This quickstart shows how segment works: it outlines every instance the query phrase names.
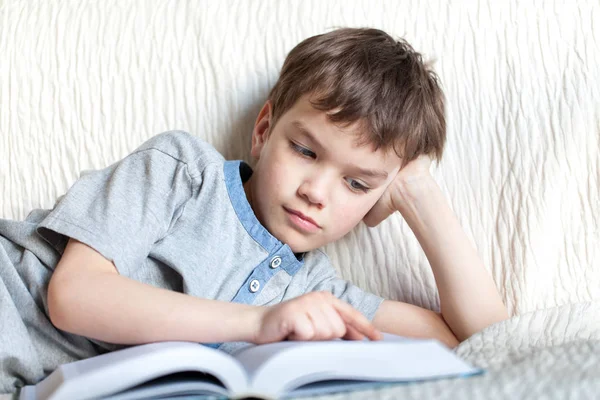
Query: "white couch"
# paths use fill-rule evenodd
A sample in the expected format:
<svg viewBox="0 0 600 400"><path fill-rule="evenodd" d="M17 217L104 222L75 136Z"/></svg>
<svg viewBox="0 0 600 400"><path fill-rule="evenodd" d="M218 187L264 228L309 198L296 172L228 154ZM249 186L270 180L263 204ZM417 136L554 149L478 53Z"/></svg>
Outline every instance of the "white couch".
<svg viewBox="0 0 600 400"><path fill-rule="evenodd" d="M276 77L287 52L302 39L338 26L373 26L405 38L428 59L433 59L447 95L448 143L444 157L434 174L464 227L478 249L512 315L557 315L558 324L568 324L575 308L583 315L600 316L595 301L600 298L600 5L595 0L530 2L460 1L270 1L54 1L38 2L0 1L0 217L22 219L33 208L52 208L55 199L69 188L82 170L101 168L121 158L151 136L169 129L184 129L213 143L228 158L249 159L250 131L256 115ZM341 275L381 295L434 309L439 307L435 284L422 250L399 214L372 230L361 225L341 241L326 248ZM597 337L597 323L589 320L584 338ZM534 328L548 330L546 316ZM565 340L565 334L555 333L549 342ZM533 326L529 321L520 328L526 336ZM469 343L486 338L485 333ZM462 352L471 355L473 346Z"/></svg>

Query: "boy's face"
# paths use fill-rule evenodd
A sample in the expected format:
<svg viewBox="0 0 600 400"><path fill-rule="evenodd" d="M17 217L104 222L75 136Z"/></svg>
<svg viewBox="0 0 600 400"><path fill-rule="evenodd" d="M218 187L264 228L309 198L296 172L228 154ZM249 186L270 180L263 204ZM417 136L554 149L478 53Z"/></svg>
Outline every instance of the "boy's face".
<svg viewBox="0 0 600 400"><path fill-rule="evenodd" d="M330 122L325 112L317 110L311 106L308 96L303 96L293 107L280 117L275 126L271 126L271 104L267 101L258 117L253 131L251 155L257 159L253 174L244 186L248 199L257 218L277 239L287 244L297 253L312 250L339 239L355 227L375 204L400 169L400 160L394 152L373 151L371 144L358 147L356 143L359 124L341 128Z"/></svg>

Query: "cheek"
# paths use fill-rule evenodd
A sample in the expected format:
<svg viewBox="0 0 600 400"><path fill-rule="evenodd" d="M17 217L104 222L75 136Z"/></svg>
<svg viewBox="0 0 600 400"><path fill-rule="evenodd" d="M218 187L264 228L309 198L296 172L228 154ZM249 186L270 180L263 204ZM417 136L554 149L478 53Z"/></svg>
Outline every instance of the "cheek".
<svg viewBox="0 0 600 400"><path fill-rule="evenodd" d="M274 157L269 160L263 160L267 162L261 167L265 167L261 171L261 185L260 190L262 194L271 198L274 197L280 197L281 192L286 192L293 179L295 169L290 166L289 159L287 163L285 159Z"/></svg>
<svg viewBox="0 0 600 400"><path fill-rule="evenodd" d="M281 146L276 153L275 151L271 160L270 159L269 173L273 182L283 188L287 186L292 186L300 177L299 171L306 167L300 159L286 150L285 146Z"/></svg>
<svg viewBox="0 0 600 400"><path fill-rule="evenodd" d="M285 162L278 161L271 164L269 170L269 183L273 189L282 190L291 180L293 170L289 168Z"/></svg>
<svg viewBox="0 0 600 400"><path fill-rule="evenodd" d="M371 201L366 201L362 200L348 201L335 207L335 221L337 221L337 227L344 230L350 230L359 223L369 210L371 207Z"/></svg>

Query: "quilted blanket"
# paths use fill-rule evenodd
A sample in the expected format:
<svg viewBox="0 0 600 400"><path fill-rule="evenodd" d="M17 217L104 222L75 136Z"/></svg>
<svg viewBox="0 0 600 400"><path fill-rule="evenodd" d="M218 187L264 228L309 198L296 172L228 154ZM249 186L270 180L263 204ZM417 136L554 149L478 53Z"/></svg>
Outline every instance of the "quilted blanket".
<svg viewBox="0 0 600 400"><path fill-rule="evenodd" d="M384 387L376 390L370 390L319 397L325 399L422 399L435 400L474 399L600 399L600 306L600 302L586 302L527 313L493 325L469 338L457 347L456 353L471 363L486 370L483 375L466 378L445 379L436 381Z"/></svg>

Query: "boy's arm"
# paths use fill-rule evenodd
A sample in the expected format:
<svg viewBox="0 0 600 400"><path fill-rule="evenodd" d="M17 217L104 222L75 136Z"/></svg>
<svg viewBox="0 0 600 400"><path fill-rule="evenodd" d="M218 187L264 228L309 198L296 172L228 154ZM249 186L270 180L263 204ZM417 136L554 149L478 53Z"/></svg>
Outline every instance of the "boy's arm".
<svg viewBox="0 0 600 400"><path fill-rule="evenodd" d="M429 327L433 327L443 337L447 336L442 321L448 326L459 341L463 341L473 334L494 323L508 318L508 314L492 279L484 267L483 263L463 230L436 182L429 173L430 159L426 156L422 156L404 167L379 202L365 218L365 222L372 227L396 210L400 211L417 238L425 253L432 269L439 292L441 315L437 320L430 312L416 312L397 302L384 302L374 321L374 325L383 331L403 331L416 329L405 326L416 324L417 336L424 336Z"/></svg>
<svg viewBox="0 0 600 400"><path fill-rule="evenodd" d="M433 311L407 303L389 300L384 300L377 312L373 321L374 326L381 331L396 334L402 336L418 338L431 338L436 339L452 348L458 345L459 341L444 320L442 315Z"/></svg>
<svg viewBox="0 0 600 400"><path fill-rule="evenodd" d="M340 337L351 339L362 339L364 335L372 339L378 339L380 335L364 316L345 303L327 293L311 293L271 307L262 307L205 299L150 286L119 275L114 265L95 250L71 238L53 274L48 287L48 307L52 323L62 330L111 343L126 344L137 344L161 341L190 341L208 343L216 343L228 341L241 341L264 343L286 339L295 340L322 340Z"/></svg>
<svg viewBox="0 0 600 400"><path fill-rule="evenodd" d="M251 306L213 302L208 308L205 300L146 285L120 275L114 265L95 250L71 238L51 278L48 289L48 305L50 319L55 326L65 331L111 343L134 344L171 340L216 342L228 340L248 340L257 323L255 314L250 312ZM218 314L220 321L215 323Z"/></svg>

